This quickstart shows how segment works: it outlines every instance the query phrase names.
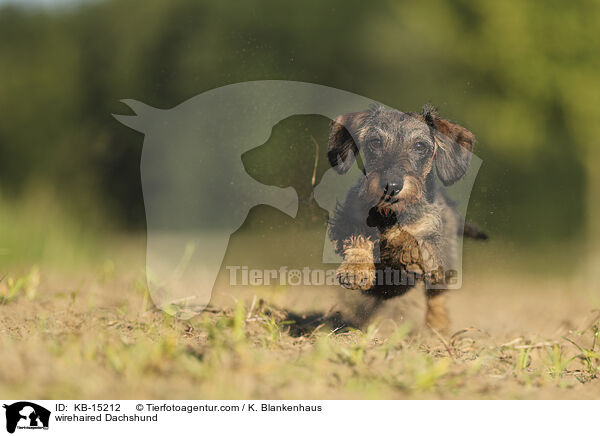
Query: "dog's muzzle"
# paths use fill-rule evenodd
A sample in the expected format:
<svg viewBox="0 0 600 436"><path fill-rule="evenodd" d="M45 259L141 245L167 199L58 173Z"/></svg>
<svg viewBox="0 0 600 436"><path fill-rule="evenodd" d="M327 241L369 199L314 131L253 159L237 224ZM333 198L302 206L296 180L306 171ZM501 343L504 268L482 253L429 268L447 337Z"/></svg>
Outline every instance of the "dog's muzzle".
<svg viewBox="0 0 600 436"><path fill-rule="evenodd" d="M414 177L406 175L401 179L392 181L388 181L380 184L382 194L380 197L380 209L392 208L397 211L404 208L407 205L419 201L421 194L421 189L419 181Z"/></svg>

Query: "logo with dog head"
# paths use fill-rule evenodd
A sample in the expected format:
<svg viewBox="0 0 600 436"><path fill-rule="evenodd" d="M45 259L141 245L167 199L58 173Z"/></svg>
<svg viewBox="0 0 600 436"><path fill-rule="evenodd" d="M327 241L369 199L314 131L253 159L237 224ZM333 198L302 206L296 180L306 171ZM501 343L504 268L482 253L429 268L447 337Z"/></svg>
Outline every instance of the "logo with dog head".
<svg viewBox="0 0 600 436"><path fill-rule="evenodd" d="M31 402L22 401L7 405L2 405L6 410L6 429L10 434L14 433L16 429L42 429L47 430L49 426L49 421L51 412L43 407Z"/></svg>

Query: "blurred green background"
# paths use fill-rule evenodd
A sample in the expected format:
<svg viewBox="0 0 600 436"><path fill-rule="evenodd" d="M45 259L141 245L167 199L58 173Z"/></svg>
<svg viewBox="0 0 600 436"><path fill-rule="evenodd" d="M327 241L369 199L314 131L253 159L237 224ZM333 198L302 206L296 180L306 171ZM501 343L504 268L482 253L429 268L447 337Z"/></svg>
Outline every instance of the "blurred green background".
<svg viewBox="0 0 600 436"><path fill-rule="evenodd" d="M470 128L478 138L476 154L484 160L469 205L469 218L483 226L495 239L533 246L549 242L569 244L598 239L600 179L595 173L600 161L598 138L600 127L599 33L600 1L478 1L456 0L366 2L355 0L295 2L268 1L109 0L105 1L0 2L0 247L0 255L47 256L52 235L62 229L81 244L107 234L143 232L145 224L139 168L143 137L112 119L111 113L130 113L118 100L132 98L159 108L170 108L202 92L240 81L275 79L311 82L355 92L401 110L418 111L426 101L438 106L441 114Z"/></svg>

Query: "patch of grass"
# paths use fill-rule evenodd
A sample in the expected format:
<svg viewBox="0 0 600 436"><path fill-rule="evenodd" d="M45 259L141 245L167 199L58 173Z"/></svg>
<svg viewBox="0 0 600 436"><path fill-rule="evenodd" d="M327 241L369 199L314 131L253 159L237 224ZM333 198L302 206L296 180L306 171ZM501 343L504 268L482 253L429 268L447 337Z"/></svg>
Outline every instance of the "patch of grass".
<svg viewBox="0 0 600 436"><path fill-rule="evenodd" d="M577 379L582 383L597 378L600 371L600 352L596 350L596 346L599 329L598 324L592 325L592 342L590 347L584 347L568 337L563 337L563 339L574 345L580 353L575 355L572 359L577 359L582 363L583 367L579 372ZM581 335L585 334L585 332L576 332L576 334Z"/></svg>
<svg viewBox="0 0 600 436"><path fill-rule="evenodd" d="M548 374L554 379L559 379L565 374L568 369L569 364L573 361L574 357L566 358L564 348L557 344L554 344L550 349L546 349L550 360L548 367Z"/></svg>
<svg viewBox="0 0 600 436"><path fill-rule="evenodd" d="M445 337L417 329L407 322L391 326L377 320L360 329L352 327L335 314L299 316L256 298L246 303L238 300L232 308L209 308L199 316L183 321L153 308L145 282L139 276L124 278L117 263L105 262L93 279L89 277L73 287L45 282L43 271L35 267L22 275L10 274L0 283L0 354L3 359L3 370L0 374L0 395L13 398L316 398L554 398L572 395L591 396L595 390L600 369L599 324L597 319L587 327L561 336L539 339L533 335L501 340L475 328L465 328Z"/></svg>
<svg viewBox="0 0 600 436"><path fill-rule="evenodd" d="M39 284L39 268L34 265L27 274L15 277L10 275L0 278L0 305L7 304L20 297L23 297L32 300L35 298Z"/></svg>

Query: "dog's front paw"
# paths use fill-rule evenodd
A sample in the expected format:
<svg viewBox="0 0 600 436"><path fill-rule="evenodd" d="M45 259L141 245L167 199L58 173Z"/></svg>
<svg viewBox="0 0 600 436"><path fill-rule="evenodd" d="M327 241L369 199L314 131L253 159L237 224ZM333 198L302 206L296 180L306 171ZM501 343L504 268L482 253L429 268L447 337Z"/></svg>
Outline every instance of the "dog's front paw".
<svg viewBox="0 0 600 436"><path fill-rule="evenodd" d="M366 290L371 289L375 281L376 272L374 263L373 250L374 244L369 238L360 235L350 237L343 242L344 261L338 269L337 275L340 283L344 288L359 290Z"/></svg>
<svg viewBox="0 0 600 436"><path fill-rule="evenodd" d="M375 282L376 272L375 267L373 263L349 263L345 262L340 265L337 272L337 276L340 283L344 288L365 291L371 288Z"/></svg>

